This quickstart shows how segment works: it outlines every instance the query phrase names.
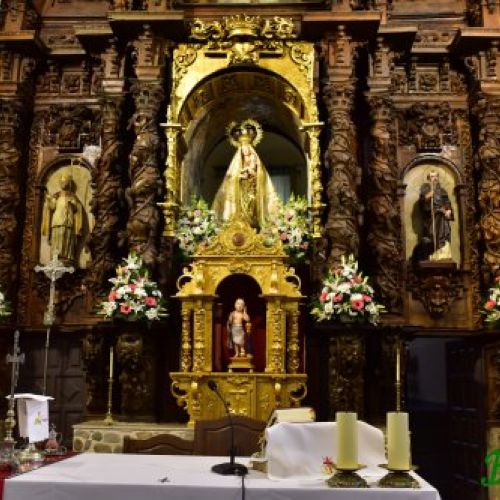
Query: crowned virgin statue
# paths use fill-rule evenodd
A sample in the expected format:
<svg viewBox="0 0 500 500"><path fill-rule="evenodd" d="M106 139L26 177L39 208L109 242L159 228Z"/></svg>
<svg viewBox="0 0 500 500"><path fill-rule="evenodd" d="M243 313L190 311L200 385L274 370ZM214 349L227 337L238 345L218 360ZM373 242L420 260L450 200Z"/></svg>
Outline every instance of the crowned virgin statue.
<svg viewBox="0 0 500 500"><path fill-rule="evenodd" d="M230 143L237 148L236 152L214 199L212 207L220 220L227 221L231 219L244 220L254 227L263 227L270 213L276 208L278 197L266 168L261 161L254 147L262 140L262 128L259 123L251 119L247 119L239 124L233 121L227 128L227 133Z"/></svg>

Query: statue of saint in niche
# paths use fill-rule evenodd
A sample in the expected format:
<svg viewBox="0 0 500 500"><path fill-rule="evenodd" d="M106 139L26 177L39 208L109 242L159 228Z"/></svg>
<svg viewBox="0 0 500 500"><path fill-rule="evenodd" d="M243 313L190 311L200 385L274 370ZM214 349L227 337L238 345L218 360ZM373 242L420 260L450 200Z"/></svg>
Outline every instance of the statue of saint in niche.
<svg viewBox="0 0 500 500"><path fill-rule="evenodd" d="M451 245L451 232L450 221L454 220L454 216L450 199L446 190L440 185L439 178L439 173L435 170L431 170L427 176L427 181L421 185L418 202L422 219L420 240L417 250L417 260L429 260L433 261L448 260L452 260Z"/></svg>
<svg viewBox="0 0 500 500"><path fill-rule="evenodd" d="M238 298L235 302L234 309L229 315L227 323L228 345L229 349L234 349L235 353L235 357L246 357L245 343L247 339L247 334L246 325L250 322L250 318L247 312L245 302L242 298Z"/></svg>
<svg viewBox="0 0 500 500"><path fill-rule="evenodd" d="M50 258L57 254L60 260L66 265L74 264L77 259L77 250L79 241L82 235L85 214L85 210L76 193L76 187L72 177L69 173L64 172L59 179L59 183L60 191L52 195L46 193L42 223L42 235L46 235L50 246Z"/></svg>
<svg viewBox="0 0 500 500"><path fill-rule="evenodd" d="M254 147L259 143L262 137L262 128L259 123L250 118L238 124L234 122L228 126L227 131L229 140L237 149L224 178L216 194L212 207L220 220L227 221L233 218L246 221L253 227L262 227L270 214L276 207L278 197L266 168L261 161Z"/></svg>

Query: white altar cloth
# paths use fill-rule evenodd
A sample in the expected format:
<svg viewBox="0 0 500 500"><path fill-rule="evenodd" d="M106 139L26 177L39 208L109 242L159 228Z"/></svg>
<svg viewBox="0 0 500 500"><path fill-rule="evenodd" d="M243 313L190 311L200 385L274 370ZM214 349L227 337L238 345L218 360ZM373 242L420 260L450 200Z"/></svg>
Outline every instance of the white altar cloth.
<svg viewBox="0 0 500 500"><path fill-rule="evenodd" d="M241 500L241 477L216 475L210 471L211 465L224 461L223 457L99 454L88 453L79 455L6 480L3 500L220 500ZM373 488L365 489L331 489L321 480L302 481L291 479L272 481L263 473L251 470L245 480L246 500L337 500L439 500L439 495L434 488L420 478L422 488L414 490ZM382 469L372 469L363 474L372 485L386 472ZM249 458L239 458L239 463L247 463ZM169 481L160 482L165 476Z"/></svg>

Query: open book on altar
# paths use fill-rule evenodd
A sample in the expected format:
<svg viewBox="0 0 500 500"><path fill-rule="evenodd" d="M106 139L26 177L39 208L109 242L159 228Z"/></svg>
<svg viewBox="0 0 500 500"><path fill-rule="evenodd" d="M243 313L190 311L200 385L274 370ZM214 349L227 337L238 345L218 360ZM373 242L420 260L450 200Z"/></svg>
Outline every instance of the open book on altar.
<svg viewBox="0 0 500 500"><path fill-rule="evenodd" d="M274 411L268 421L267 428L277 423L285 422L292 423L303 423L314 422L316 417L314 409L310 407L302 407L298 408L283 408L274 410Z"/></svg>

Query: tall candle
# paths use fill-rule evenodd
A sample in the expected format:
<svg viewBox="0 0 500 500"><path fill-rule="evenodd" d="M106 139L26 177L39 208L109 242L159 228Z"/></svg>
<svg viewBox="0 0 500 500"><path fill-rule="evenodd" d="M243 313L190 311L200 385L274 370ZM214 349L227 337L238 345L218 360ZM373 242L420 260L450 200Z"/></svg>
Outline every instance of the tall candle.
<svg viewBox="0 0 500 500"><path fill-rule="evenodd" d="M111 345L110 349L109 362L109 378L112 379L113 377L113 361L114 355L113 348Z"/></svg>
<svg viewBox="0 0 500 500"><path fill-rule="evenodd" d="M408 417L408 413L404 412L387 412L387 437L388 459L388 468L396 470L409 470L411 465L410 452L410 439Z"/></svg>
<svg viewBox="0 0 500 500"><path fill-rule="evenodd" d="M337 450L336 467L339 469L355 469L358 465L358 451L357 428L357 414L354 412L336 412L337 432Z"/></svg>
<svg viewBox="0 0 500 500"><path fill-rule="evenodd" d="M400 342L399 337L396 342L396 382L400 383L400 356L401 358L400 349Z"/></svg>

